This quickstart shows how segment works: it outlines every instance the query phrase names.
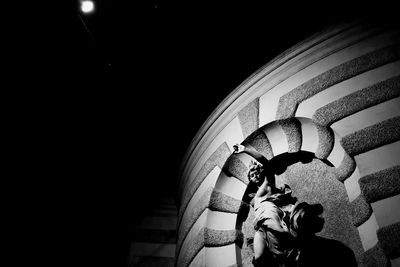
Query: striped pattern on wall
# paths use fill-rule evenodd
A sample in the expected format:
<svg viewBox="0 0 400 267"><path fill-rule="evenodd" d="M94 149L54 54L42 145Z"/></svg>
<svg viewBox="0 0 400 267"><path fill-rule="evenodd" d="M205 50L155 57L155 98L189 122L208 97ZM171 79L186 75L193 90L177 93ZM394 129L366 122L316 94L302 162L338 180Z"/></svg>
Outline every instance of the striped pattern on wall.
<svg viewBox="0 0 400 267"><path fill-rule="evenodd" d="M180 194L181 200L178 219L178 237L176 247L176 266L232 266L249 264L243 251L247 239L242 226L245 219L240 216L244 214L251 214L249 205L243 198L248 187L247 172L250 156L232 153L234 143L241 143L257 150L269 159L288 153L306 151L314 153L316 158L333 164L326 168L336 180L331 183L345 193L344 214L356 235L351 246L361 266L386 266L390 261L393 266L398 266L400 254L400 238L399 233L400 213L392 208L400 206L400 86L400 35L398 30L361 22L335 26L305 40L268 63L238 87L214 112L194 139L183 161ZM323 235L339 238L334 229L328 229Z"/></svg>

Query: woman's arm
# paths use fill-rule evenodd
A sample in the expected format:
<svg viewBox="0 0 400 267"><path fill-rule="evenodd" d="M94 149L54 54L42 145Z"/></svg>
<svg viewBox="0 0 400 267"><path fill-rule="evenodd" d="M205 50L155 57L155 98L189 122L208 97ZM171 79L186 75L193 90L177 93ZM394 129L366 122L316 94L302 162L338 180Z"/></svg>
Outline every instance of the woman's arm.
<svg viewBox="0 0 400 267"><path fill-rule="evenodd" d="M276 185L275 182L275 178L273 174L266 176L263 182L259 187L256 193L257 198L258 197L261 197L267 195L267 196L275 194L277 191Z"/></svg>
<svg viewBox="0 0 400 267"><path fill-rule="evenodd" d="M268 163L268 161L262 154L255 150L251 149L239 144L237 144L233 146L234 150L234 153L245 153L251 156L257 160L259 162L260 162L265 168Z"/></svg>
<svg viewBox="0 0 400 267"><path fill-rule="evenodd" d="M257 197L259 197L267 195L271 195L275 193L277 188L276 187L274 174L267 171L263 171L261 175L263 175L263 181L261 185L260 185L256 194ZM251 156L263 165L264 170L266 170L268 164L268 160L260 153L259 152L252 149L247 148L243 145L237 144L238 145L234 145L234 153L245 153Z"/></svg>

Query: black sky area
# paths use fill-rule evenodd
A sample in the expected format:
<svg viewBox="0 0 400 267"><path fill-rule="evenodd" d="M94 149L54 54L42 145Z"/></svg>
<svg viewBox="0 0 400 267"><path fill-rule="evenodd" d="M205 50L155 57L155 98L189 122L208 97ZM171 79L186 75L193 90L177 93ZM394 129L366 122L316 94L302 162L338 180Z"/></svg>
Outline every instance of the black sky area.
<svg viewBox="0 0 400 267"><path fill-rule="evenodd" d="M75 112L78 117L72 128L82 129L83 136L88 133L87 142L95 146L94 150L100 149L104 156L117 164L120 173L114 182L120 178L126 194L146 191L153 190L160 194L174 192L181 159L190 142L207 118L223 99L248 77L267 62L293 45L326 26L335 18L314 14L312 19L305 14L292 15L282 9L285 5L276 5L259 13L258 8L234 9L185 3L181 5L165 2L150 2L143 6L105 0L96 2L96 13L88 15L80 13L78 4L72 19L74 30L68 41L71 45L65 50L69 77L73 85L72 92L69 96L76 107Z"/></svg>
<svg viewBox="0 0 400 267"><path fill-rule="evenodd" d="M64 253L64 258L68 258L70 254L77 253L89 259L81 262L90 266L97 261L108 266L123 266L130 240L129 226L139 222L147 212L165 195L176 197L179 169L182 157L197 131L220 102L249 76L269 61L292 46L329 25L336 22L351 20L363 14L340 4L333 6L321 2L312 9L302 3L290 4L283 2L263 6L245 5L206 4L201 2L146 1L143 5L133 1L96 1L95 13L87 15L81 13L77 1L70 1L70 14L57 34L60 38L43 46L51 48L46 55L48 75L37 70L39 79L44 78L43 89L35 92L35 100L40 99L34 116L42 118L34 123L40 137L38 147L45 144L53 195L63 203L56 208L63 213L62 218L70 227L62 233L66 238L70 234L78 239L84 238Z"/></svg>

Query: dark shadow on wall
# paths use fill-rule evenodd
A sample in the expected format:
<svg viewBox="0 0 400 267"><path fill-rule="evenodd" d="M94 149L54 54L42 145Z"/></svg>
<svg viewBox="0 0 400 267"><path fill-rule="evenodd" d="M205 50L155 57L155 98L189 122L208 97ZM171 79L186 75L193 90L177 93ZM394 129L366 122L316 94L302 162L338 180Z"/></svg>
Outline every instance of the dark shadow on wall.
<svg viewBox="0 0 400 267"><path fill-rule="evenodd" d="M339 241L318 236L313 234L302 240L296 245L301 250L297 266L301 267L316 266L346 266L350 267L357 266L357 261L354 252L347 246L343 243ZM312 162L316 158L314 153L304 151L300 151L295 153L285 153L277 156L270 160L266 175L279 175L284 173L288 167L299 162L304 164ZM238 220L237 229L241 229L246 231L244 246L247 246L250 251L253 251L253 235L249 235L249 230L243 229L249 227L243 225L250 215L251 216L252 209L249 210L243 210L238 215ZM245 192L243 199L243 201L253 206L253 198L258 188L255 184L249 183ZM327 160L320 160L330 167L334 166ZM274 262L267 259L265 265L266 266ZM296 192L293 192L293 196L296 197ZM321 228L314 232L320 232ZM253 262L253 266L258 266Z"/></svg>
<svg viewBox="0 0 400 267"><path fill-rule="evenodd" d="M296 163L300 162L304 164L309 163L315 158L316 158L314 153L306 151L301 151L294 153L284 153L274 157L269 161L269 165L266 171L268 175L279 175L284 173L288 167ZM258 187L254 184L249 183L244 195L243 201L247 203L251 203L251 201ZM331 167L334 167L333 164L326 159L320 159L322 162Z"/></svg>
<svg viewBox="0 0 400 267"><path fill-rule="evenodd" d="M314 236L302 247L300 254L299 259L296 265L298 267L318 267L322 266L327 267L357 267L358 265L354 254L352 250L348 247L339 241L331 239ZM260 266L279 266L274 264L271 265L272 262L277 262L270 258L266 258L264 263L258 265L253 259L253 266L259 267ZM292 264L287 266L293 266Z"/></svg>
<svg viewBox="0 0 400 267"><path fill-rule="evenodd" d="M353 251L348 247L341 242L336 240L330 239L325 238L317 236L313 236L306 242L302 248L299 259L299 266L333 266L342 266L350 267L357 266L357 262Z"/></svg>
<svg viewBox="0 0 400 267"><path fill-rule="evenodd" d="M272 173L276 175L279 175L285 172L288 166L292 165L296 163L300 162L304 164L306 163L310 163L314 158L316 158L314 153L306 151L298 151L300 152L292 153L284 153L277 156L276 156L269 161ZM334 165L327 160L325 159L320 159L322 162L331 167Z"/></svg>

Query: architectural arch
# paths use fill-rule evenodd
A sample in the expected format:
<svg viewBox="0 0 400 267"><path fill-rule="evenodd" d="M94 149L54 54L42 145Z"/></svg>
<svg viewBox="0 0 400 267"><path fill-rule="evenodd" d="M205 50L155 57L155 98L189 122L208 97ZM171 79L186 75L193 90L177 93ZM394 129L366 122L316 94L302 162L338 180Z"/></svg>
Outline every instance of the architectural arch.
<svg viewBox="0 0 400 267"><path fill-rule="evenodd" d="M246 224L242 214L249 214L250 206L243 199L247 186L247 169L249 158L245 155L232 154L234 144L239 143L253 147L269 159L285 153L292 154L307 151L315 155L316 161L315 166L329 162L334 166L327 166L326 173L336 179L336 184L341 185L346 198L345 212L352 226L340 229L352 228L352 243L348 244L354 251L360 266L386 266L390 261L393 266L400 266L400 213L387 213L400 205L399 153L400 155L400 35L398 29L387 29L380 26L358 22L332 27L305 40L271 61L238 87L233 93L226 98L205 123L191 143L182 165L180 192L181 199L178 222L179 231L176 252L177 266L227 266L248 264L245 248L247 232L239 228L241 219ZM326 237L337 238L333 232L339 229L327 229Z"/></svg>

